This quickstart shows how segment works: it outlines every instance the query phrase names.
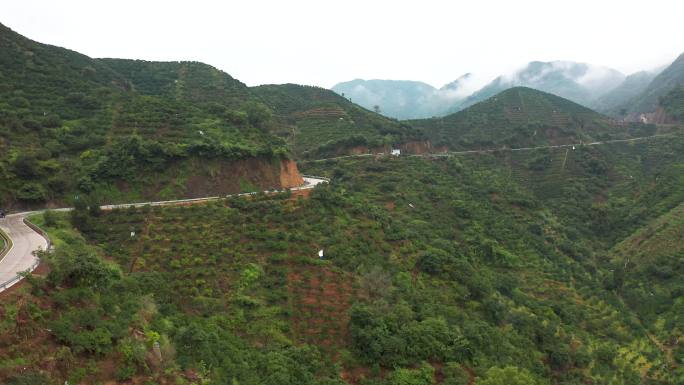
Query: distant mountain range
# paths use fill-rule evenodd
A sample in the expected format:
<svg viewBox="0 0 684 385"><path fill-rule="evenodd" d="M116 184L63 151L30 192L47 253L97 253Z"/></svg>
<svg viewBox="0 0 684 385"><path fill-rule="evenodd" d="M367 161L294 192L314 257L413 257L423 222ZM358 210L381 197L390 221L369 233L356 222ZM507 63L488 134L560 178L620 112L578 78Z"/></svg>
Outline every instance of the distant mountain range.
<svg viewBox="0 0 684 385"><path fill-rule="evenodd" d="M643 113L647 113L655 111L659 104L660 99L666 96L674 90L684 85L684 52L671 64L654 77L644 89L644 90L622 104L618 107L622 113L632 117Z"/></svg>
<svg viewBox="0 0 684 385"><path fill-rule="evenodd" d="M589 106L599 97L616 87L625 79L625 75L614 69L587 64L565 61L542 62L536 61L530 63L525 67L510 75L499 76L480 90L472 94L457 106L452 107L451 112L460 110L497 94L507 89L518 86L523 86L554 94L584 105Z"/></svg>
<svg viewBox="0 0 684 385"><path fill-rule="evenodd" d="M378 109L380 113L386 116L399 119L410 119L425 118L444 115L448 111L469 95L466 86L471 77L471 74L465 74L458 79L438 89L428 84L416 81L400 80L368 80L358 79L337 84L331 89L339 94L370 110Z"/></svg>
<svg viewBox="0 0 684 385"><path fill-rule="evenodd" d="M604 94L592 103L592 107L599 111L615 116L621 115L621 110L625 104L629 103L631 99L638 97L648 86L662 68L652 71L641 71L628 76L616 87Z"/></svg>
<svg viewBox="0 0 684 385"><path fill-rule="evenodd" d="M550 144L560 144L605 139L617 133L609 118L581 105L549 93L525 87L512 87L463 110L443 117L409 121L411 125L424 131L434 146L462 150L475 148L514 147L530 147Z"/></svg>
<svg viewBox="0 0 684 385"><path fill-rule="evenodd" d="M491 97L507 89L520 86L531 88L557 95L614 117L636 119L643 113L655 112L659 99L684 82L684 59L683 54L669 66L649 71L641 71L627 76L611 68L569 61L531 62L514 73L499 76L483 87L473 92L468 81L473 78L469 73L439 89L421 82L385 80L357 80L336 84L332 90L371 110L376 108L381 114L398 119L416 119L442 116L459 111Z"/></svg>

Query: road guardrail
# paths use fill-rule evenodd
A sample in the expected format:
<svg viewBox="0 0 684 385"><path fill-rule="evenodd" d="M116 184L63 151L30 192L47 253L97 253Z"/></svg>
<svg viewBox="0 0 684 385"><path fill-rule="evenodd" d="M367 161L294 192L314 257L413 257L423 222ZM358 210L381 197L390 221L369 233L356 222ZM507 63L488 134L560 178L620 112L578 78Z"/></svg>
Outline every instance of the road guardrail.
<svg viewBox="0 0 684 385"><path fill-rule="evenodd" d="M30 267L4 282L0 283L0 292L4 291L23 278L23 274L31 273L39 266L41 262L40 258L36 256L36 259ZM46 240L47 244L47 251L52 250L52 244L46 232L36 225L32 223L25 217L23 219L24 224L25 224L34 231L42 236ZM6 241L6 245L5 249L0 254L0 261L3 254L9 250L8 244L11 244L11 240L5 234L0 231L0 237L3 237Z"/></svg>

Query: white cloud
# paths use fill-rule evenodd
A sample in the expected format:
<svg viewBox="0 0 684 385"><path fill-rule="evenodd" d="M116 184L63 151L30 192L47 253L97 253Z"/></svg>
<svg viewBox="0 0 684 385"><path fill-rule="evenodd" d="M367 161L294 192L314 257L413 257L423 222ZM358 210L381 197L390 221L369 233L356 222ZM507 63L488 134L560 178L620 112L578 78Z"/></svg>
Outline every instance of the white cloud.
<svg viewBox="0 0 684 385"><path fill-rule="evenodd" d="M438 91L439 97L452 100L460 100L465 98L481 88L488 83L492 81L492 77L485 76L475 73L469 73L457 79L455 86L450 84L450 88L443 88Z"/></svg>

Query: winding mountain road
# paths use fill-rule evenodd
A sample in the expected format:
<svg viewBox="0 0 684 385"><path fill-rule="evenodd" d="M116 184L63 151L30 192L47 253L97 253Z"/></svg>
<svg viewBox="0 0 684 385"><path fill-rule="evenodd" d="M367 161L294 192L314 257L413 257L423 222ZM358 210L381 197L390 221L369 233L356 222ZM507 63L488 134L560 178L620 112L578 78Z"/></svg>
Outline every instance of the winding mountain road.
<svg viewBox="0 0 684 385"><path fill-rule="evenodd" d="M49 240L27 224L27 216L43 212L39 210L11 214L4 218L0 219L0 230L9 238L10 242L6 249L4 257L0 249L0 292L5 291L23 278L19 273L26 272L32 272L38 265L40 261L35 252L49 249ZM256 192L211 197L175 200L108 205L100 207L105 210L121 208L149 206L170 206L218 200L229 197L255 195ZM321 183L329 183L329 179L312 176L303 176L304 184L289 190L298 191L312 189ZM60 208L53 211L69 211L73 208ZM264 193L280 192L284 190L269 190Z"/></svg>
<svg viewBox="0 0 684 385"><path fill-rule="evenodd" d="M602 141L573 143L556 145L528 147L514 148L509 148L505 147L501 148L484 149L476 150L452 151L435 153L402 155L402 156L435 158L473 154L485 154L485 153L529 151L544 149L571 148L576 148L584 146L594 146L615 143L619 143L645 141L665 137L670 137L678 134L676 133L669 133L665 134L658 134L649 136L623 139L617 139ZM390 156L390 153L364 153L362 154L346 155L328 158L305 160L299 161L304 163L309 162L319 162L349 158L359 158L373 156Z"/></svg>
<svg viewBox="0 0 684 385"><path fill-rule="evenodd" d="M34 254L38 250L46 250L49 246L48 240L25 223L26 216L41 212L39 211L12 214L0 220L0 230L6 234L11 241L8 249L0 261L0 292L4 291L21 280L20 272L31 271L38 266L39 260ZM473 150L438 153L407 155L411 157L438 157L511 151L529 151L543 149L566 148L574 148L582 146L593 146L614 143L643 141L676 135L674 132L643 137L592 142L518 148L508 148ZM149 206L166 206L181 205L198 202L217 200L233 196L245 196L257 194L256 192L221 196L176 200L108 205L102 206L103 211L119 208ZM289 190L296 191L310 189L321 183L329 183L329 179L313 176L303 176L304 185ZM357 158L378 155L390 155L385 153L376 154L366 153L365 154L349 155L323 159L308 160L303 162L317 162L348 158ZM68 211L72 208L62 208L55 211ZM277 190L269 190L265 193L279 192ZM0 250L1 257L4 250Z"/></svg>
<svg viewBox="0 0 684 385"><path fill-rule="evenodd" d="M0 220L0 230L10 239L11 243L9 249L0 262L0 293L17 282L22 278L17 274L24 271L33 271L38 264L38 258L34 255L34 251L41 250L46 250L48 247L48 241L40 234L35 231L24 222L28 213L20 213L10 215Z"/></svg>

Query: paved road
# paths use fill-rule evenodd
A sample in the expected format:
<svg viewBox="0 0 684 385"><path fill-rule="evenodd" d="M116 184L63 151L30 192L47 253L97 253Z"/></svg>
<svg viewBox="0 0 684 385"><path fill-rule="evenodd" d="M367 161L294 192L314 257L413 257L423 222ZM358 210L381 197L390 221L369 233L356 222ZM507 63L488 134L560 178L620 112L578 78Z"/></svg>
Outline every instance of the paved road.
<svg viewBox="0 0 684 385"><path fill-rule="evenodd" d="M12 243L11 249L7 253L0 261L0 293L4 290L19 281L17 274L23 271L32 270L37 266L38 258L33 255L33 252L37 250L46 250L48 246L47 240L24 223L24 219L28 213L9 214L5 219L0 219L0 229L11 239Z"/></svg>
<svg viewBox="0 0 684 385"><path fill-rule="evenodd" d="M480 154L511 151L528 151L544 149L565 148L575 148L583 146L592 146L609 144L614 143L644 141L664 137L676 136L675 132L670 134L659 134L650 136L624 139L617 139L604 141L590 142L584 143L584 142L568 144L545 146L514 148L502 148L460 151L454 151L437 153L417 154L401 155L411 157L426 157L430 158L439 157L443 157L472 154ZM348 155L322 159L304 160L300 162L321 162L331 160L336 160L348 158L358 158L372 156L376 155L381 156L388 156L391 154L385 153L379 153L375 154L369 153L363 153L365 154Z"/></svg>
<svg viewBox="0 0 684 385"><path fill-rule="evenodd" d="M32 211L12 214L0 220L0 229L12 240L12 247L0 262L0 293L21 280L19 273L28 270L33 271L38 264L38 260L33 253L38 250L46 250L48 246L47 240L24 223L24 219L28 216L42 211ZM180 205L197 202L211 201L233 196L244 196L258 194L254 192L211 197L151 202L143 202L100 206L104 211L118 208L139 207L148 205L155 206L167 206ZM295 191L311 189L322 183L330 183L327 178L304 176L304 185L290 189ZM60 208L53 211L70 211L72 208ZM281 190L269 190L265 193L277 192Z"/></svg>

